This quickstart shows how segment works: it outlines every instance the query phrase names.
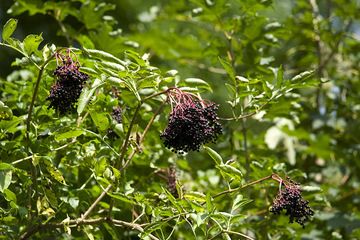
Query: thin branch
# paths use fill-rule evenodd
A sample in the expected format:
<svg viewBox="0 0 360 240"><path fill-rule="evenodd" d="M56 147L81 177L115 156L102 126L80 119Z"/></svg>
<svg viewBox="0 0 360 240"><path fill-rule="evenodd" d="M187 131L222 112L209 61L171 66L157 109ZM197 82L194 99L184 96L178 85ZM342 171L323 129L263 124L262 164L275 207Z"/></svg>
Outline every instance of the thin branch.
<svg viewBox="0 0 360 240"><path fill-rule="evenodd" d="M148 123L144 130L143 134L141 136L138 144L140 145L143 141L147 133L154 121L156 117L162 110L166 101L167 100L165 100L156 111ZM121 168L120 170L123 171L127 166L130 162L137 151L137 149L134 149L129 156L127 160Z"/></svg>
<svg viewBox="0 0 360 240"><path fill-rule="evenodd" d="M121 147L120 157L119 158L115 166L116 169L119 169L121 164L122 163L126 153L128 146L131 132L138 114L139 111L142 105L142 102L140 102L135 110L134 114L130 123L127 133L125 137L125 139Z"/></svg>
<svg viewBox="0 0 360 240"><path fill-rule="evenodd" d="M2 46L10 48L16 51L24 56L30 60L40 71L41 68L40 67L33 59L20 49L17 48L9 44L4 43L0 42L0 47L2 44Z"/></svg>
<svg viewBox="0 0 360 240"><path fill-rule="evenodd" d="M119 220L112 219L111 222L116 226L118 225L128 227L132 229L135 229L142 233L143 231L144 233L144 229L138 224L131 223ZM150 239L155 240L159 240L159 239L151 234L149 234Z"/></svg>
<svg viewBox="0 0 360 240"><path fill-rule="evenodd" d="M268 99L270 100L266 100L268 101L266 102L253 112L251 112L247 114L243 115L239 115L238 117L224 118L219 118L220 120L229 121L245 119L253 116L260 112L264 107L270 103L272 99Z"/></svg>
<svg viewBox="0 0 360 240"><path fill-rule="evenodd" d="M246 171L245 180L248 180L250 164L250 160L248 150L247 132L246 124L245 119L242 119L241 121L242 131L243 139L243 143L245 155L245 167Z"/></svg>
<svg viewBox="0 0 360 240"><path fill-rule="evenodd" d="M254 240L254 239L242 233L238 232L236 232L228 230L223 230L224 233L233 234L233 235L237 235L250 240Z"/></svg>
<svg viewBox="0 0 360 240"><path fill-rule="evenodd" d="M26 138L28 146L28 151L30 154L30 134L29 136L30 130L31 122L34 105L38 92L39 87L43 73L44 70L49 62L53 59L55 55L54 54L46 60L41 66L38 75L35 85L34 91L32 97L32 98L28 112L28 115L26 121ZM32 209L36 209L34 205L37 199L37 193L38 195L37 186L37 172L36 167L32 162L30 165L32 181L32 184L29 189L29 210L30 208L29 215L29 219L33 218L32 217ZM35 196L33 198L32 194L33 190L35 192Z"/></svg>
<svg viewBox="0 0 360 240"><path fill-rule="evenodd" d="M99 196L88 209L81 217L81 221L84 221L85 219L91 212L101 200L107 193L112 187L112 186L110 183L103 191Z"/></svg>
<svg viewBox="0 0 360 240"><path fill-rule="evenodd" d="M43 63L39 70L39 72L35 85L34 91L32 97L32 98L28 112L28 114L26 122L26 136L28 141L29 139L30 125L32 117L32 113L37 95L43 72L49 62L53 59L55 55L53 54L52 56Z"/></svg>
<svg viewBox="0 0 360 240"><path fill-rule="evenodd" d="M218 193L217 194L212 197L215 198L216 198L225 194L227 194L235 192L248 187L262 182L269 179L272 179L275 174L271 174L271 175L265 177L254 181L243 185L239 187L232 189L226 190L222 192Z"/></svg>
<svg viewBox="0 0 360 240"><path fill-rule="evenodd" d="M49 230L51 229L62 228L65 226L70 227L77 227L83 225L95 225L100 224L104 222L108 222L112 223L116 226L120 226L125 227L132 229L134 229L140 232L144 232L144 229L138 224L136 224L120 220L113 219L105 217L101 217L103 218L88 219L84 219L80 218L66 221L67 220L61 221L63 222L50 223L34 225L22 234L19 238L21 240L29 239L30 237L38 232ZM151 234L147 235L153 240L160 240Z"/></svg>

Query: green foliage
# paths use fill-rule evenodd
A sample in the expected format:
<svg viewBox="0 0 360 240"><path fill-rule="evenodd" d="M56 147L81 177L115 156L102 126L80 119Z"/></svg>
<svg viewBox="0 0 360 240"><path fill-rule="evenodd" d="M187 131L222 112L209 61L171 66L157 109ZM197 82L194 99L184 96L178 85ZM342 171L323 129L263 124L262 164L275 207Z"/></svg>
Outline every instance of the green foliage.
<svg viewBox="0 0 360 240"><path fill-rule="evenodd" d="M129 1L69 1L14 0L6 19L2 19L0 50L9 49L18 54L12 60L10 75L0 74L0 239L85 239L359 239L360 211L358 206L359 164L359 49L359 6L358 1L288 1L221 0L217 1ZM219 120L223 126L223 134L217 142L202 147L200 151L179 155L166 149L159 136L166 127L171 107L165 93L174 87L219 104ZM48 107L50 102L46 100L55 81L53 73L59 62L57 56L60 52L70 55L81 71L90 77L82 91L74 111L63 115ZM273 215L268 211L283 181L277 177L290 178L301 184L302 194L316 214L304 227L288 223L289 217ZM43 17L55 22L59 28L51 29L46 21L34 27L34 33L24 36L24 17L35 19ZM121 122L113 119L113 109L121 107ZM47 38L53 30L57 38Z"/></svg>

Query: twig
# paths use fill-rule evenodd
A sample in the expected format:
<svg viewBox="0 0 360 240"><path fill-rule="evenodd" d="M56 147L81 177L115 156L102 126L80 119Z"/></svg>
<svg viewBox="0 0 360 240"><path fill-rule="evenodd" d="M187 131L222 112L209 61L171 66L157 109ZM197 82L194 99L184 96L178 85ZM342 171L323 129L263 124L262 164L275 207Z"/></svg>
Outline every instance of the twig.
<svg viewBox="0 0 360 240"><path fill-rule="evenodd" d="M228 230L223 230L224 234L225 233L236 235L241 236L245 238L250 240L254 240L254 239L242 233L238 232L236 232Z"/></svg>
<svg viewBox="0 0 360 240"><path fill-rule="evenodd" d="M239 187L232 189L226 190L217 194L212 197L215 198L216 198L225 194L232 193L248 187L259 183L269 179L272 179L274 175L278 176L276 174L272 174L270 175L265 177L254 181L243 185Z"/></svg>
<svg viewBox="0 0 360 240"><path fill-rule="evenodd" d="M138 114L139 111L142 105L142 102L140 102L135 110L134 114L130 123L127 133L125 137L125 139L121 147L120 154L120 156L116 164L115 163L115 168L118 169L120 168L121 163L122 163L125 156L126 151L128 147L130 136L131 132Z"/></svg>
<svg viewBox="0 0 360 240"><path fill-rule="evenodd" d="M112 186L110 183L103 191L99 196L88 209L81 217L80 220L82 221L86 220L85 219L91 212L101 200L107 193L112 187Z"/></svg>
<svg viewBox="0 0 360 240"><path fill-rule="evenodd" d="M65 221L54 223L50 223L34 225L21 235L19 238L21 240L29 239L30 237L38 232L39 232L51 229L62 228L65 226L70 227L77 227L83 225L94 225L99 224L104 222L108 222L112 223L116 226L120 226L125 227L132 229L134 229L140 232L144 232L144 229L138 224L128 222L120 220L113 219L105 217L101 217L103 218L88 219L84 219L80 218L67 221ZM156 240L160 240L151 234L148 235L151 239Z"/></svg>
<svg viewBox="0 0 360 240"><path fill-rule="evenodd" d="M230 121L236 120L237 121L239 120L248 118L253 116L260 112L264 107L270 103L272 99L267 100L266 102L253 112L248 113L244 115L240 115L236 117L226 118L220 118L222 117L218 118L221 120Z"/></svg>
<svg viewBox="0 0 360 240"><path fill-rule="evenodd" d="M154 121L156 117L161 111L164 106L166 100L165 100L156 111L148 123L144 130L143 134L141 136L138 144L141 144L143 141L147 133ZM133 157L137 151L137 149L134 149L129 156L127 160L121 168L120 170L123 171L127 166L132 159Z"/></svg>
<svg viewBox="0 0 360 240"><path fill-rule="evenodd" d="M245 167L246 171L245 180L247 180L249 175L250 161L248 150L247 132L245 119L242 119L241 121L242 131L243 139L243 143L245 155Z"/></svg>
<svg viewBox="0 0 360 240"><path fill-rule="evenodd" d="M43 73L44 70L49 62L53 59L55 55L54 54L42 64L39 70L38 76L36 82L30 105L28 112L28 115L26 121L26 138L28 146L28 151L30 154L30 135L29 135L32 116L34 105L38 92L39 87ZM30 165L32 181L32 184L29 189L29 219L33 218L32 217L32 210L36 207L33 207L33 206L37 199L37 193L38 195L37 186L37 172L36 167L32 162ZM33 191L35 192L35 197L31 196Z"/></svg>

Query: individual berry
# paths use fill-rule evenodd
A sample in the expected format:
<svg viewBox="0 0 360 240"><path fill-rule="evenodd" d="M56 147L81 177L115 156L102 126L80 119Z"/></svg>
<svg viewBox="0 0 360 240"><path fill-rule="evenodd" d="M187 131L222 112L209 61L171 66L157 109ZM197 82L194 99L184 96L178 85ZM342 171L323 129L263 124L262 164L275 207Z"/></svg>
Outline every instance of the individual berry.
<svg viewBox="0 0 360 240"><path fill-rule="evenodd" d="M78 61L74 62L70 55L65 56L57 52L56 56L57 60L60 60L60 65L58 65L54 72L54 76L56 77L56 83L52 86L50 90L50 95L46 98L51 102L48 108L52 108L59 111L61 115L73 109L80 95L85 83L89 77L88 75L79 71L79 66Z"/></svg>
<svg viewBox="0 0 360 240"><path fill-rule="evenodd" d="M282 210L286 210L285 215L289 216L289 222L291 223L296 222L304 227L306 222L311 218L309 217L314 215L314 211L310 208L307 201L302 198L301 193L300 185L292 181L287 181L284 184L285 187L279 191L277 195L273 201L273 205L269 211L275 214L281 214Z"/></svg>
<svg viewBox="0 0 360 240"><path fill-rule="evenodd" d="M198 151L203 144L211 142L215 142L218 136L223 132L216 113L217 105L213 103L209 103L201 100L196 96L189 93L182 92L181 90L175 88L168 91L168 97L172 106L172 110L170 114L168 124L166 128L160 136L165 146L175 152L180 154L191 151Z"/></svg>

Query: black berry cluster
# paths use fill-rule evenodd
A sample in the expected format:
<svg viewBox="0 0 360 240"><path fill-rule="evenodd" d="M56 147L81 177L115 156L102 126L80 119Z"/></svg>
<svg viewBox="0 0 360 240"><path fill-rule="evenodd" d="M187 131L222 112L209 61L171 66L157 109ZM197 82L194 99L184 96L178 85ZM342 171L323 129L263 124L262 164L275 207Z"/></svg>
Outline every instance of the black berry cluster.
<svg viewBox="0 0 360 240"><path fill-rule="evenodd" d="M171 166L168 171L167 188L172 195L176 198L178 198L179 197L178 192L176 186L176 170L175 166Z"/></svg>
<svg viewBox="0 0 360 240"><path fill-rule="evenodd" d="M79 71L79 66L78 62L74 62L70 56L65 56L57 53L57 59L60 60L60 63L54 72L54 76L56 77L56 83L51 87L50 94L47 98L50 102L49 108L53 108L57 110L62 114L63 114L73 109L80 95L85 83L89 77L88 75Z"/></svg>
<svg viewBox="0 0 360 240"><path fill-rule="evenodd" d="M169 117L168 126L161 135L161 139L163 140L165 146L173 151L181 154L182 153L192 151L198 151L201 145L210 142L215 142L218 137L222 132L222 129L217 116L216 111L219 107L215 104L202 101L195 96L188 93L183 92L178 89L169 92L169 98L172 105L174 105Z"/></svg>
<svg viewBox="0 0 360 240"><path fill-rule="evenodd" d="M282 210L286 210L286 215L289 216L289 222L291 223L296 222L304 227L304 225L314 213L312 209L308 205L309 202L303 199L301 195L301 190L299 184L292 182L283 185L285 185L284 189L281 189L274 200L270 212L277 214L281 214Z"/></svg>
<svg viewBox="0 0 360 240"><path fill-rule="evenodd" d="M112 118L118 123L122 123L122 110L120 106L113 108L113 110L111 114Z"/></svg>

